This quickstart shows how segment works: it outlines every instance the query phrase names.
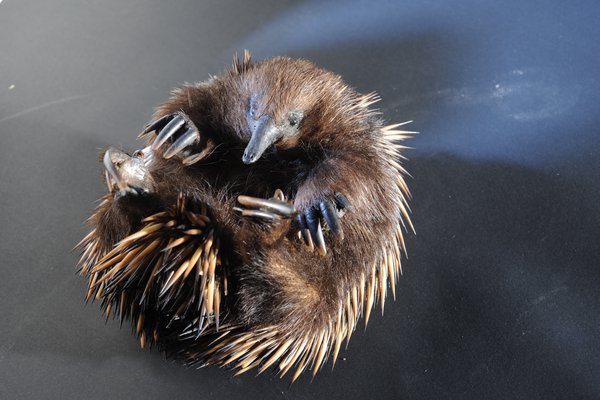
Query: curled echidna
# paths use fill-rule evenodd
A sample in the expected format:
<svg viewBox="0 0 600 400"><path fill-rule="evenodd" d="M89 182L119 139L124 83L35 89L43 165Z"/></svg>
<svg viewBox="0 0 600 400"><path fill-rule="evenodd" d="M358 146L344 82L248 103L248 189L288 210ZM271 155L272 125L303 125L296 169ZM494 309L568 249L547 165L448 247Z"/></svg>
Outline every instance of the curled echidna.
<svg viewBox="0 0 600 400"><path fill-rule="evenodd" d="M90 220L93 229L82 241L81 272L89 278L88 298L100 299L106 314L131 320L142 344L155 344L167 354L195 365L215 364L233 367L240 373L257 366L261 372L274 365L283 376L292 368L294 381L308 366L315 374L331 354L334 363L343 342L349 339L362 313L367 324L374 303L379 301L383 310L388 282L395 296L395 279L399 275L404 223L410 228L404 170L399 163L402 140L411 133L397 129L401 124L384 127L379 113L369 107L379 99L375 94L360 95L343 83L340 77L305 61L280 57L253 64L247 52L243 61L235 59L233 68L222 76L176 89L169 100L162 104L142 135L148 146L130 156L112 148L103 156L108 191Z"/></svg>

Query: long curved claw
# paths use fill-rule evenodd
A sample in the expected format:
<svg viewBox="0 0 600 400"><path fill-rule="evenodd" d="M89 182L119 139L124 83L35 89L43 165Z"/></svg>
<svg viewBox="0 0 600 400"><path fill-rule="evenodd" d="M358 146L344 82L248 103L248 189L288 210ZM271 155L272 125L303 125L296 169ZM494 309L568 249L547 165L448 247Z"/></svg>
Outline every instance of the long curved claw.
<svg viewBox="0 0 600 400"><path fill-rule="evenodd" d="M341 220L345 212L352 209L352 205L346 196L338 192L326 196L317 198L305 208L300 213L297 218L298 227L300 231L300 235L310 251L316 249L321 256L327 255L327 249L324 238L324 228L329 230L335 236L337 240L344 240L344 235Z"/></svg>
<svg viewBox="0 0 600 400"><path fill-rule="evenodd" d="M170 147L164 154L164 158L168 159L172 157L182 151L187 147L195 143L199 139L199 135L194 128L189 127Z"/></svg>
<svg viewBox="0 0 600 400"><path fill-rule="evenodd" d="M305 216L308 228L313 241L316 248L318 252L321 256L325 256L327 252L324 239L321 225L317 209L311 207L305 211Z"/></svg>
<svg viewBox="0 0 600 400"><path fill-rule="evenodd" d="M235 211L240 213L244 217L250 217L260 219L267 222L271 222L286 218L292 217L296 212L295 208L285 201L285 197L281 191L277 190L273 198L265 199L242 195L238 196L238 201L242 207L234 207Z"/></svg>
<svg viewBox="0 0 600 400"><path fill-rule="evenodd" d="M322 200L319 205L321 213L324 219L331 231L335 234L341 239L344 237L340 222L339 216L332 203L327 200Z"/></svg>
<svg viewBox="0 0 600 400"><path fill-rule="evenodd" d="M236 207L234 207L234 210L240 212L243 217L250 217L262 219L268 221L274 221L278 219L278 217L274 214L266 211L258 210L254 210L244 209Z"/></svg>
<svg viewBox="0 0 600 400"><path fill-rule="evenodd" d="M140 135L139 137L141 137L146 134L150 133L150 132L162 129L167 123L173 119L175 115L174 114L170 114L164 116L153 122L152 122L146 126L144 130Z"/></svg>
<svg viewBox="0 0 600 400"><path fill-rule="evenodd" d="M209 137L203 136L190 118L182 112L166 115L151 123L146 127L140 136L141 137L155 130L157 134L150 145L151 150L157 150L167 143L169 147L160 154L166 159L170 159L175 156L179 156L181 162L185 165L192 165L204 159L212 154L216 148L215 142Z"/></svg>
<svg viewBox="0 0 600 400"><path fill-rule="evenodd" d="M191 165L205 158L212 153L216 146L212 140L207 140L206 143L206 147L199 153L191 155L185 158L184 158L182 162L186 165Z"/></svg>
<svg viewBox="0 0 600 400"><path fill-rule="evenodd" d="M286 199L284 194L282 190L280 189L276 189L273 198L283 202L285 202Z"/></svg>
<svg viewBox="0 0 600 400"><path fill-rule="evenodd" d="M314 244L311 237L306 221L305 215L303 213L299 213L297 216L297 220L300 230L302 238L307 246L309 251L312 252L314 251Z"/></svg>
<svg viewBox="0 0 600 400"><path fill-rule="evenodd" d="M287 203L275 198L271 199L264 199L241 195L238 198L238 202L244 206L256 208L269 212L276 214L282 217L288 217L292 216L296 212L293 206Z"/></svg>
<svg viewBox="0 0 600 400"><path fill-rule="evenodd" d="M152 144L152 149L156 150L163 144L180 129L185 125L186 121L181 115L175 115L171 121L167 123L167 124L160 132Z"/></svg>
<svg viewBox="0 0 600 400"><path fill-rule="evenodd" d="M336 192L334 196L335 202L339 209L343 210L347 210L352 209L352 206L349 200L342 193Z"/></svg>

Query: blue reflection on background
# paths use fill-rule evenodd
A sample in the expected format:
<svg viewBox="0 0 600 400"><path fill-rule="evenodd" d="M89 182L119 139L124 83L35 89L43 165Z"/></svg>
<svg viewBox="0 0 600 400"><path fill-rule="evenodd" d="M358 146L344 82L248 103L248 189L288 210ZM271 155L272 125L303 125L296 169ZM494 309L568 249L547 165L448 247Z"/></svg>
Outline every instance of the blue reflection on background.
<svg viewBox="0 0 600 400"><path fill-rule="evenodd" d="M410 143L416 148L414 155L441 151L472 159L499 160L541 168L557 168L574 158L596 163L600 142L596 124L600 96L597 75L600 58L600 4L596 1L563 2L555 1L505 1L492 4L475 1L452 2L444 1L397 1L374 4L369 1L351 1L305 2L289 9L256 29L238 48L249 48L260 58L275 54L306 55L344 75L352 85L364 78L345 74L344 67L335 57L339 51L356 56L356 65L367 65L363 71L378 87L358 87L362 91L377 90L384 97L380 105L387 118L396 121L414 119L413 127L423 133Z"/></svg>

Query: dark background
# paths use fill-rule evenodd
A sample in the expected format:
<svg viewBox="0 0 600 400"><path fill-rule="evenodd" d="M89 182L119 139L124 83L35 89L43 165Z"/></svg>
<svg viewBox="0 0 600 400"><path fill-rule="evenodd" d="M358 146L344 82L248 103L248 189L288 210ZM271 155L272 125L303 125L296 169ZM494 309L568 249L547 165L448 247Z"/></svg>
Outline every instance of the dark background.
<svg viewBox="0 0 600 400"><path fill-rule="evenodd" d="M317 2L149 1L3 0L0 9L0 398L145 398L235 399L240 398L339 399L535 399L600 398L599 284L600 106L600 4L596 1L473 1ZM408 236L409 258L404 264L397 301L387 303L385 317L374 316L366 332L360 327L333 371L327 366L311 384L307 375L294 385L270 375L231 377L232 373L212 367L194 371L164 360L156 351L140 351L132 334L113 321L105 322L96 304L84 306L85 281L75 274L77 254L69 251L87 230L83 223L104 190L97 152L111 145L137 149L136 135L171 88L186 81L204 80L228 67L233 53L249 48L257 59L283 54L307 58L338 73L361 92L378 91L384 100L378 104L389 122L414 121L410 128L421 132L407 153L416 236Z"/></svg>

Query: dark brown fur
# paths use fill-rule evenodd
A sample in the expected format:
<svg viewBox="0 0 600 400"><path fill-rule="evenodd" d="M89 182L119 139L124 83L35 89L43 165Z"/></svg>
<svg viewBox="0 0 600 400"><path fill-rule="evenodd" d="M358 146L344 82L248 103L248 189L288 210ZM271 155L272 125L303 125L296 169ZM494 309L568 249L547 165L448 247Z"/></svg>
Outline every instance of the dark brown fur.
<svg viewBox="0 0 600 400"><path fill-rule="evenodd" d="M395 159L399 148L392 141L403 138L403 132L384 128L380 116L367 106L378 99L373 95L360 95L344 84L339 76L316 67L308 61L276 58L253 65L248 58L236 61L231 72L202 83L185 85L174 91L170 99L159 106L154 118L182 111L197 128L203 139L217 144L210 156L195 164L186 167L177 159L163 159L160 148L149 171L156 184L156 194L133 207L130 201L115 200L110 192L90 220L94 230L83 245L95 244L94 258L82 261L87 272L118 242L141 228L143 218L175 204L179 195L206 205L230 275L230 291L221 314L225 315L219 330L214 325L186 336L174 331L174 326L153 326L156 341L169 353L192 362L226 364L244 371L253 366L268 366L278 361L283 374L293 365L298 365L296 376L311 362L315 373L330 352L336 357L342 339L348 339L362 310L369 313L375 296L383 302L389 271L382 272L389 261L392 284L400 264L398 250L403 244L399 226L404 218L407 222L406 187ZM297 236L298 228L294 220L282 219L270 225L239 217L233 210L238 194L267 198L280 188L300 212L317 201L339 192L347 197L353 207L341 219L344 235L343 240L326 229L324 233L328 250L325 257L309 250ZM249 99L256 92L264 93L260 103L260 111L274 116L276 122L282 120L288 110L302 110L305 116L298 135L282 139L256 163L248 166L242 163L242 153L251 136L244 116Z"/></svg>

